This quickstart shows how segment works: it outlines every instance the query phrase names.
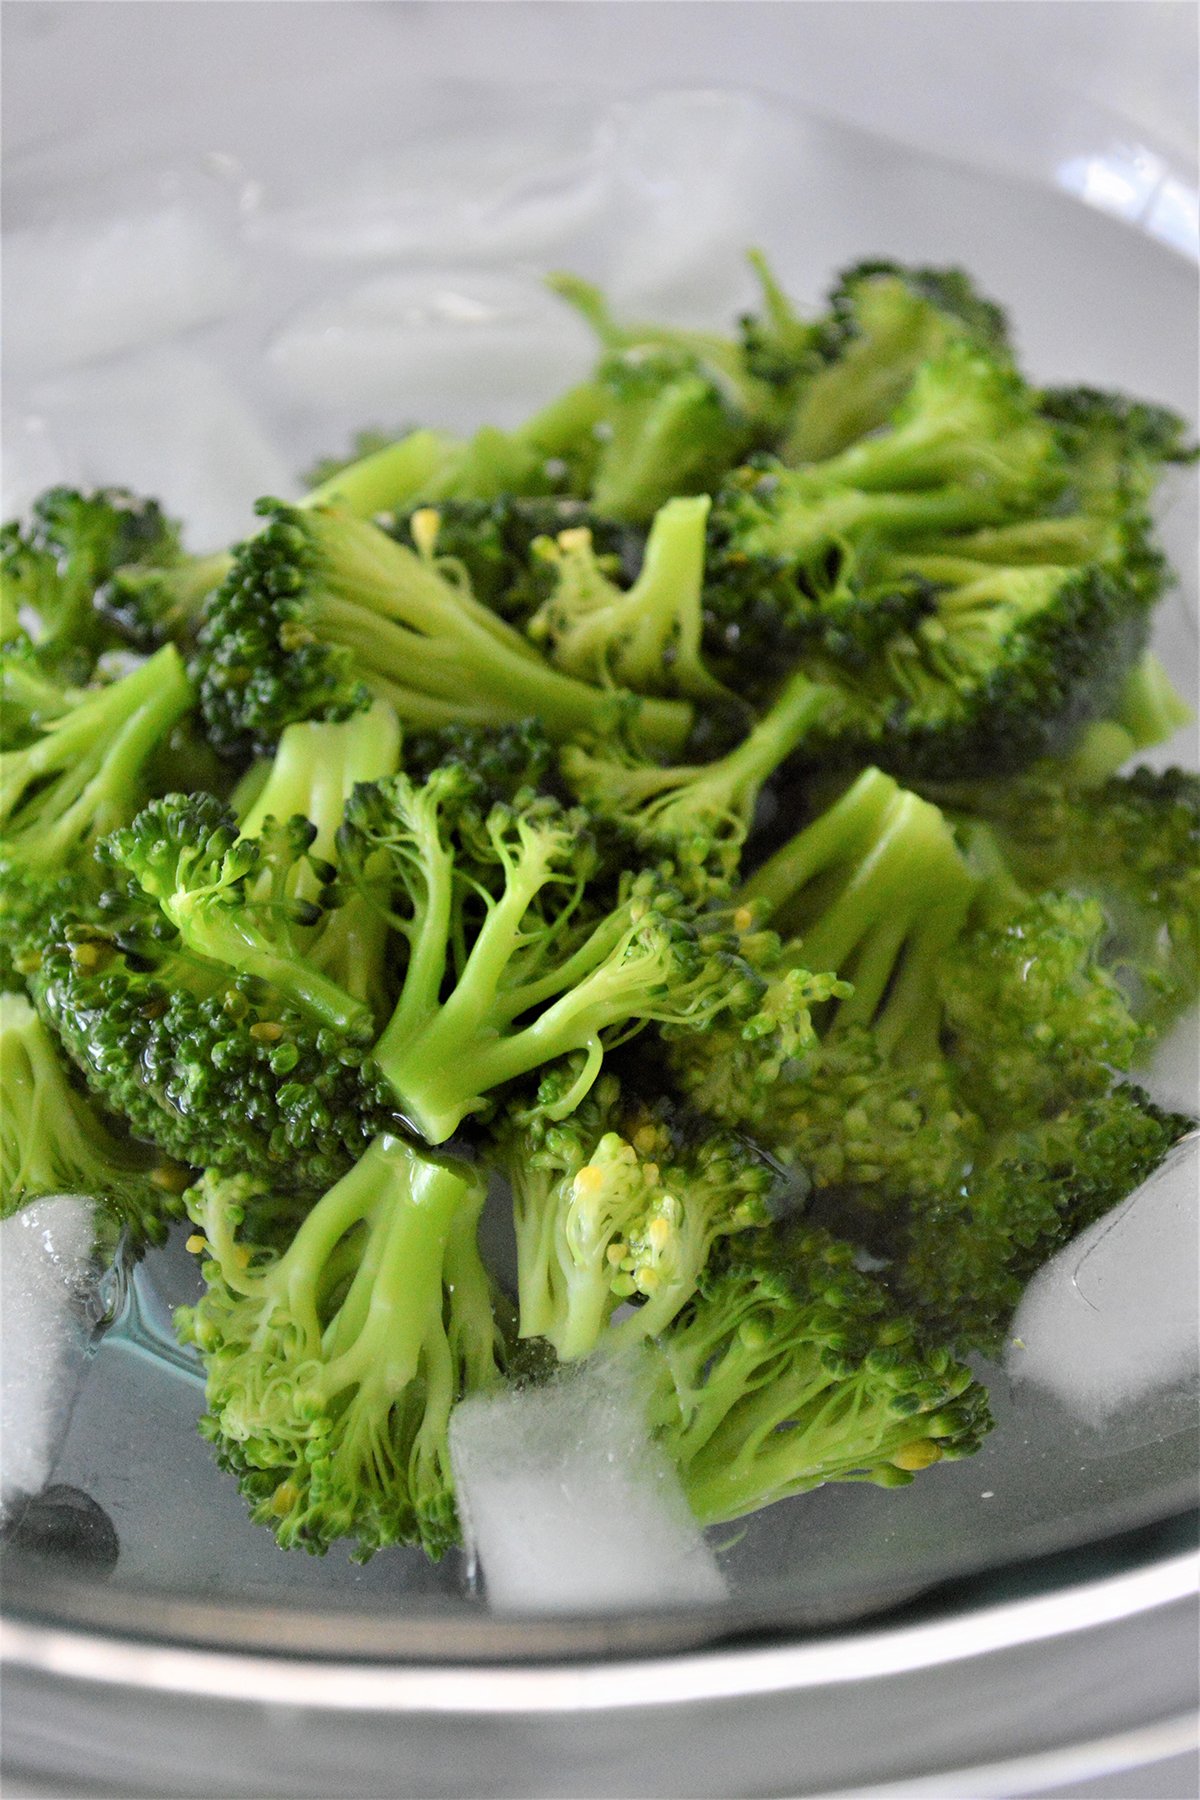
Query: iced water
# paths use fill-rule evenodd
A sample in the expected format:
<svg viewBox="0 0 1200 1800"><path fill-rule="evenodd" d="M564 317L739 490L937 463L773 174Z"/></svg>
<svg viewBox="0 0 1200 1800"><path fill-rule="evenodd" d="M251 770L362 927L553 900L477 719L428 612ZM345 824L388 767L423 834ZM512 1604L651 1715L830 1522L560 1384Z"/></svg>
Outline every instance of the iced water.
<svg viewBox="0 0 1200 1800"><path fill-rule="evenodd" d="M45 1483L83 1376L96 1326L107 1305L103 1297L106 1273L95 1255L95 1205L90 1199L59 1195L39 1200L0 1223L0 1437L3 1447L0 1476L5 1511L39 1491Z"/></svg>
<svg viewBox="0 0 1200 1800"><path fill-rule="evenodd" d="M451 1421L451 1450L464 1533L480 1568L489 1605L503 1613L602 1612L719 1601L725 1593L724 1579L689 1510L669 1459L651 1441L643 1421L637 1357L615 1361L603 1359L566 1372L546 1386L473 1397L458 1407Z"/></svg>
<svg viewBox="0 0 1200 1800"><path fill-rule="evenodd" d="M1136 1193L1059 1253L1032 1281L1015 1316L1006 1367L1013 1381L1051 1394L1083 1425L1111 1437L1117 1428L1126 1434L1132 1415L1145 1422L1152 1407L1156 1432L1195 1418L1200 1336L1200 1242L1196 1203L1200 1185L1200 1133L1192 1133Z"/></svg>

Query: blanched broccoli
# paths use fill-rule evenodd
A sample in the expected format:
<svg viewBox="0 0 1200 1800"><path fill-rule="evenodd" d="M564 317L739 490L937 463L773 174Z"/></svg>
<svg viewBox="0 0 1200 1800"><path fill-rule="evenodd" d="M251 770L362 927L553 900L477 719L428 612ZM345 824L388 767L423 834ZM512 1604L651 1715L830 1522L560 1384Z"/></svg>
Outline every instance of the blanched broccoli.
<svg viewBox="0 0 1200 1800"><path fill-rule="evenodd" d="M1025 780L952 786L945 791L946 804L988 824L1017 880L1031 890L1062 889L1097 902L1106 924L1099 950L1100 961L1120 979L1135 1015L1156 1028L1167 1023L1200 994L1200 777L1178 768L1157 772L1143 767L1095 786L1061 781L1050 767Z"/></svg>
<svg viewBox="0 0 1200 1800"><path fill-rule="evenodd" d="M364 870L385 867L392 921L408 952L401 997L374 1050L373 1067L394 1096L399 1110L431 1144L443 1142L503 1084L578 1051L583 1063L557 1109L567 1112L588 1093L611 1042L656 1019L701 1028L731 1006L752 1009L760 984L729 933L701 936L681 895L651 872L627 877L615 906L599 913L583 905L591 863L586 815L527 793L484 812L476 806L469 772L448 765L419 785L403 775L356 790L339 843L344 863Z"/></svg>
<svg viewBox="0 0 1200 1800"><path fill-rule="evenodd" d="M97 592L122 565L160 562L177 554L177 529L154 500L142 500L123 488L107 488L88 494L60 486L43 493L34 504L30 525L24 530L14 521L0 530L0 592L6 642L19 615L27 624L41 668L61 681L79 683L89 680L99 653L119 640L96 605Z"/></svg>
<svg viewBox="0 0 1200 1800"><path fill-rule="evenodd" d="M369 1006L304 961L299 935L319 928L320 911L306 902L274 901L256 891L259 879L285 883L308 854L307 832L239 841L234 820L209 798L175 797L145 810L130 830L100 844L99 852L120 882L94 902L67 904L40 929L37 953L26 958L24 970L34 1001L97 1097L141 1136L181 1161L272 1178L284 1170L298 1192L317 1190L344 1171L388 1114L361 1070L374 1030Z"/></svg>
<svg viewBox="0 0 1200 1800"><path fill-rule="evenodd" d="M783 444L784 461L800 464L833 456L882 425L902 400L920 366L955 344L963 344L1004 362L1009 352L1007 324L1001 309L976 292L969 278L960 270L904 266L876 260L843 270L831 292L828 318L822 323L821 342L825 365L802 389Z"/></svg>
<svg viewBox="0 0 1200 1800"><path fill-rule="evenodd" d="M229 577L210 602L200 640L201 703L213 742L234 751L248 743L269 749L287 724L305 719L346 717L374 695L392 705L404 723L424 728L457 722L496 726L535 715L556 739L583 731L608 732L630 710L647 742L677 746L688 733L692 710L680 700L631 700L576 680L550 667L525 640L423 556L398 544L376 526L325 508L303 510L263 501L266 529L240 549Z"/></svg>
<svg viewBox="0 0 1200 1800"><path fill-rule="evenodd" d="M787 757L815 733L837 698L802 672L788 680L769 709L735 748L712 763L664 767L636 755L620 744L570 744L560 752L560 770L575 796L598 817L612 822L645 856L668 859L676 880L690 893L726 889L735 876L762 786Z"/></svg>
<svg viewBox="0 0 1200 1800"><path fill-rule="evenodd" d="M492 500L427 502L394 515L385 525L393 537L438 559L462 567L475 597L503 618L522 627L552 594L557 576L557 561L541 551L564 531L587 530L600 573L632 583L641 564L645 537L641 530L603 518L587 501L575 498L502 495Z"/></svg>
<svg viewBox="0 0 1200 1800"><path fill-rule="evenodd" d="M917 1319L894 1305L878 1281L858 1271L851 1247L814 1228L802 1226L768 1238L757 1234L726 1265L704 1276L699 1294L661 1338L649 1417L680 1475L691 1508L703 1525L729 1520L831 1481L864 1481L895 1488L938 1461L975 1452L991 1423L985 1391L949 1351L929 1341Z"/></svg>
<svg viewBox="0 0 1200 1800"><path fill-rule="evenodd" d="M1063 1245L1122 1201L1156 1170L1174 1144L1194 1125L1192 1120L1160 1110L1139 1089L1121 1083L1105 1094L1073 1102L1049 1118L1005 1132L992 1141L967 1180L912 1208L900 1236L900 1247L885 1277L905 1305L917 1309L930 1328L963 1347L994 1353L1002 1343L1009 1320L1030 1277Z"/></svg>
<svg viewBox="0 0 1200 1800"><path fill-rule="evenodd" d="M499 1380L504 1354L475 1237L484 1188L471 1167L424 1154L402 1139L384 1134L373 1141L350 1171L281 1233L279 1215L289 1204L248 1177L206 1178L187 1194L207 1291L198 1304L175 1315L180 1338L200 1349L205 1366L208 1409L201 1426L223 1466L236 1474L255 1521L269 1526L282 1546L322 1553L340 1538L355 1537L360 1561L387 1545L418 1542L435 1558L459 1539L446 1429L455 1401ZM266 1242L254 1235L257 1217L267 1214Z"/></svg>
<svg viewBox="0 0 1200 1800"><path fill-rule="evenodd" d="M73 1081L52 1036L23 995L0 993L0 1086L5 1100L0 1128L0 1218L5 1218L38 1198L66 1194L90 1197L109 1211L115 1228L127 1228L134 1247L163 1240L169 1223L183 1212L180 1197L186 1181L183 1171L122 1134L118 1125L105 1119Z"/></svg>
<svg viewBox="0 0 1200 1800"><path fill-rule="evenodd" d="M544 1337L562 1362L660 1334L691 1297L717 1240L767 1222L780 1175L744 1140L702 1120L623 1095L617 1078L605 1074L578 1107L562 1118L560 1103L575 1075L570 1069L545 1076L530 1112L509 1107L494 1137L496 1160L511 1184L517 1241L520 1337ZM632 1299L637 1309L612 1323L617 1306Z"/></svg>
<svg viewBox="0 0 1200 1800"><path fill-rule="evenodd" d="M582 527L561 532L547 553L557 567L554 590L526 627L531 640L546 648L552 662L566 672L593 682L619 684L641 694L674 693L697 699L720 700L732 698L704 665L700 652L706 521L710 505L707 495L671 499L656 512L639 573L632 586L622 591L600 568L589 531Z"/></svg>

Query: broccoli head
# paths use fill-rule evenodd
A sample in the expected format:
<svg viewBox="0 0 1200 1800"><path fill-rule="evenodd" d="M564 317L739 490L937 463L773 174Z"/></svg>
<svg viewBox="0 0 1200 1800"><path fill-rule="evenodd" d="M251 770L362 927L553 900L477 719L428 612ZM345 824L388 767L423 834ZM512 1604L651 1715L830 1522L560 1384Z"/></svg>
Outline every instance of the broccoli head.
<svg viewBox="0 0 1200 1800"><path fill-rule="evenodd" d="M207 1289L199 1303L176 1314L178 1336L199 1349L205 1366L208 1411L200 1423L222 1466L236 1474L255 1522L270 1526L281 1546L323 1553L337 1539L356 1537L359 1561L390 1544L419 1543L435 1559L459 1539L447 1435L450 1412L457 1400L500 1379L503 1350L475 1237L484 1188L471 1167L419 1152L403 1138L377 1136L350 1170L306 1211L297 1209L281 1249L279 1213L284 1207L247 1176L207 1177L186 1196ZM266 1244L255 1239L255 1216L275 1214Z"/></svg>
<svg viewBox="0 0 1200 1800"><path fill-rule="evenodd" d="M302 509L262 501L265 529L240 549L228 579L210 600L200 638L201 703L213 742L234 753L248 744L269 749L287 724L313 718L342 719L375 697L390 703L406 726L433 727L457 722L493 726L537 716L555 739L590 731L606 734L631 710L648 741L677 745L687 734L692 713L683 701L632 700L574 679L550 667L527 642L428 558L397 543L375 525L321 506Z"/></svg>
<svg viewBox="0 0 1200 1800"><path fill-rule="evenodd" d="M716 1241L767 1221L779 1173L744 1140L699 1118L623 1095L617 1077L605 1074L579 1106L563 1118L558 1104L574 1076L570 1069L546 1075L529 1110L509 1106L493 1137L495 1160L511 1184L517 1240L520 1336L549 1340L562 1362L659 1334L691 1297ZM621 1303L633 1301L636 1307L616 1322L612 1316Z"/></svg>
<svg viewBox="0 0 1200 1800"><path fill-rule="evenodd" d="M115 1227L125 1228L133 1247L162 1242L171 1221L182 1215L181 1194L187 1179L181 1169L128 1138L116 1123L106 1119L75 1083L50 1032L23 995L0 993L0 1084L4 1097L3 1122L0 1128L0 1217L6 1218L30 1202L48 1196L67 1194L91 1197L109 1212Z"/></svg>
<svg viewBox="0 0 1200 1800"><path fill-rule="evenodd" d="M921 1325L893 1302L879 1282L856 1269L853 1249L819 1229L805 1226L754 1238L701 1280L700 1292L661 1338L654 1352L659 1362L648 1416L678 1470L691 1508L703 1525L727 1521L831 1481L869 1481L884 1487L900 1487L933 1463L974 1453L991 1424L985 1391L945 1347L928 1339Z"/></svg>

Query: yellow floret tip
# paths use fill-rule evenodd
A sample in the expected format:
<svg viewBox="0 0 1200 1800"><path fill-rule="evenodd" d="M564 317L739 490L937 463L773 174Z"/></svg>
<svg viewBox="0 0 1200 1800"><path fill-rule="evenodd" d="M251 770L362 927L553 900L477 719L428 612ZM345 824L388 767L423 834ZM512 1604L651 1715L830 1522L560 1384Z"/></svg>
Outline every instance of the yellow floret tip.
<svg viewBox="0 0 1200 1800"><path fill-rule="evenodd" d="M413 542L419 554L425 557L432 556L440 529L441 515L435 508L425 507L417 510L411 515L410 530Z"/></svg>
<svg viewBox="0 0 1200 1800"><path fill-rule="evenodd" d="M917 1439L897 1450L891 1459L893 1466L906 1471L917 1471L930 1466L940 1460L942 1456L941 1448L931 1439Z"/></svg>

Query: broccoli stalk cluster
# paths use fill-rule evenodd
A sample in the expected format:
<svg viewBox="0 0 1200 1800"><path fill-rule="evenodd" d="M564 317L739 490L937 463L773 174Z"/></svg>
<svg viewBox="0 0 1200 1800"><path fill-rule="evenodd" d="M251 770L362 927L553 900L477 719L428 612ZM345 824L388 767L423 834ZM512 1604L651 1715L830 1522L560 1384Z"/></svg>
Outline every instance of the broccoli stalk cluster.
<svg viewBox="0 0 1200 1800"><path fill-rule="evenodd" d="M1200 785L1195 774L1122 770L1189 716L1146 644L1153 606L1170 581L1151 512L1161 473L1193 455L1173 413L1114 393L1034 387L1018 370L1003 313L959 271L862 262L806 316L756 252L757 305L730 334L620 321L589 283L551 279L600 340L594 372L515 429L367 435L295 504L262 498L247 542L196 555L158 505L120 489L54 490L0 536L0 1071L0 1211L57 1191L93 1195L111 1240L149 1255L186 1210L204 1289L176 1327L205 1370L204 1435L283 1547L419 1545L436 1558L459 1540L449 1420L461 1400L587 1357L637 1356L650 1425L702 1524L728 1520L834 1480L895 1487L978 1446L991 1418L968 1352L997 1353L1024 1284L1050 1255L1144 1181L1189 1127L1127 1079L1200 989ZM511 1208L516 1281L506 1293L480 1251L483 1206Z"/></svg>

